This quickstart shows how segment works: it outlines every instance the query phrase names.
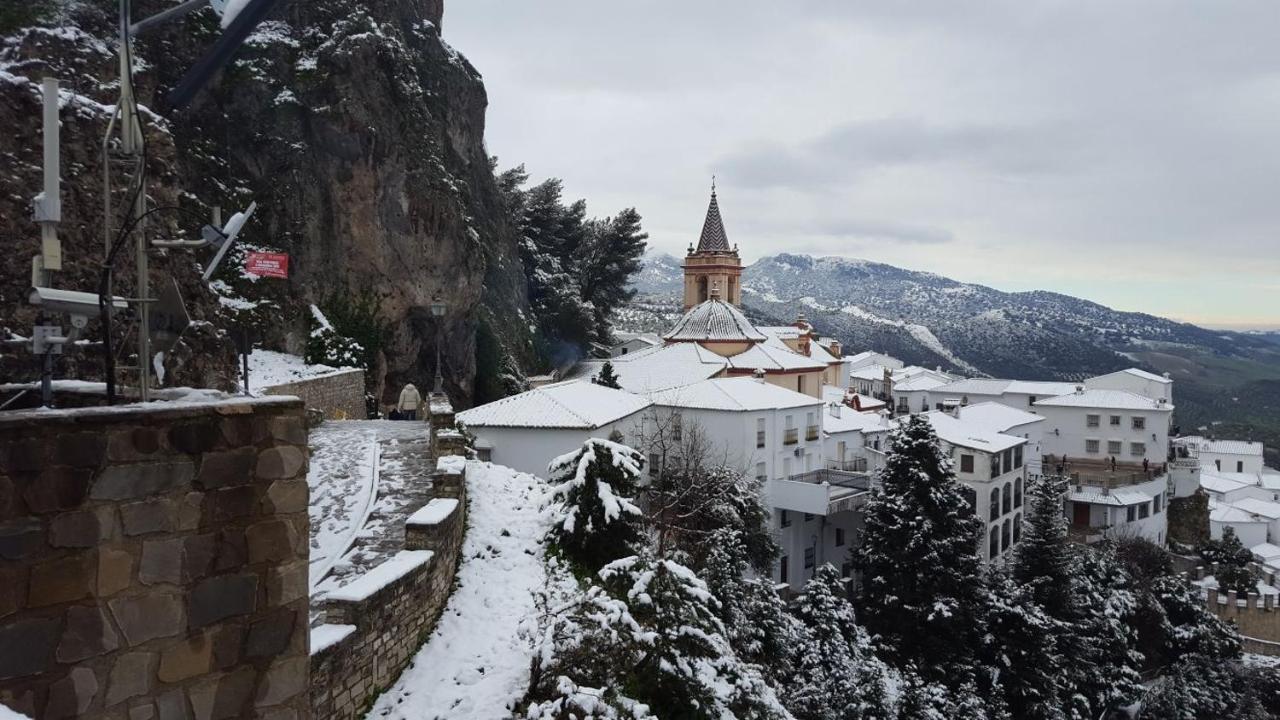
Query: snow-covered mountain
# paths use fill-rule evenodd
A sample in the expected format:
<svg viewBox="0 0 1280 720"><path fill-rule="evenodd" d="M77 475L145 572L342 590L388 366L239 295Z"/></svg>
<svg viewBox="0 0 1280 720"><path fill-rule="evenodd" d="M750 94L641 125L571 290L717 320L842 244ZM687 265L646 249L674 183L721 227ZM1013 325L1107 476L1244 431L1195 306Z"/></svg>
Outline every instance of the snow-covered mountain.
<svg viewBox="0 0 1280 720"><path fill-rule="evenodd" d="M850 350L877 349L926 366L939 365L966 373L1009 377L1074 379L1135 364L1138 354L1169 347L1193 347L1218 355L1242 354L1267 344L1256 336L1210 330L1141 313L1120 312L1086 300L1045 291L1011 293L931 274L858 259L781 254L761 259L744 270L744 303L749 313L766 322L789 322L802 311L821 333L837 336ZM660 325L671 310L651 318L654 309L679 300L681 284L680 260L669 255L651 254L637 279L638 301L621 320L620 325Z"/></svg>

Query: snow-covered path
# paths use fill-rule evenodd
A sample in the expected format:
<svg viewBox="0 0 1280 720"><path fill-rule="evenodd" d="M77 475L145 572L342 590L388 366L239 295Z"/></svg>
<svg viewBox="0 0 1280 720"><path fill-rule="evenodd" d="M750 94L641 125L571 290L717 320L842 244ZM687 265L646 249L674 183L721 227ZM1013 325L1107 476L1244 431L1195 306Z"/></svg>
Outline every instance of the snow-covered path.
<svg viewBox="0 0 1280 720"><path fill-rule="evenodd" d="M310 490L309 510L311 530L310 585L313 589L346 550L367 517L375 490L377 432L370 424L358 421L330 421L322 424L311 431L309 440L311 455L307 479Z"/></svg>
<svg viewBox="0 0 1280 720"><path fill-rule="evenodd" d="M534 643L530 635L536 610L535 593L546 586L542 540L548 528L548 519L541 511L545 486L538 478L488 463L470 462L467 469L468 525L456 587L434 631L393 687L378 699L368 718L486 720L510 716L510 706L527 688Z"/></svg>

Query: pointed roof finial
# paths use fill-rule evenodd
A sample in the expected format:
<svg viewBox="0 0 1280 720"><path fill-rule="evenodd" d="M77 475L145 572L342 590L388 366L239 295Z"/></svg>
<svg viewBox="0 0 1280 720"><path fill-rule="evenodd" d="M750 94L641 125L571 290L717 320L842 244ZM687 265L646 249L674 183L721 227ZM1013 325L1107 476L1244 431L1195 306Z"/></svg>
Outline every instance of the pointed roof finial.
<svg viewBox="0 0 1280 720"><path fill-rule="evenodd" d="M713 175L712 190L709 205L697 248L697 252L730 252L730 247L719 210L715 187L715 179Z"/></svg>

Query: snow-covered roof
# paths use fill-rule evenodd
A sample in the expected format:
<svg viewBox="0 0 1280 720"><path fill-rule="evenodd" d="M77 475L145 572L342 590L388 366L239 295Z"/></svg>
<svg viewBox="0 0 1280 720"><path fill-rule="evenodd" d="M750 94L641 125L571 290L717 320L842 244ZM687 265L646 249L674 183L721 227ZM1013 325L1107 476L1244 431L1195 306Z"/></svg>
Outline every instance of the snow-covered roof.
<svg viewBox="0 0 1280 720"><path fill-rule="evenodd" d="M651 399L655 405L675 407L733 411L755 411L801 407L822 404L819 399L749 377L729 378L715 378L650 394Z"/></svg>
<svg viewBox="0 0 1280 720"><path fill-rule="evenodd" d="M1231 479L1220 474L1211 472L1203 469L1200 476L1200 486L1211 492L1218 493L1225 493L1234 491L1253 484L1248 482Z"/></svg>
<svg viewBox="0 0 1280 720"><path fill-rule="evenodd" d="M546 385L458 413L457 418L467 426L480 427L579 428L595 429L643 410L652 404L649 400L638 395L580 380L574 380Z"/></svg>
<svg viewBox="0 0 1280 720"><path fill-rule="evenodd" d="M654 333L625 333L619 332L614 334L615 342L615 346L624 344L633 341L638 341L651 346L656 346L661 344L661 339Z"/></svg>
<svg viewBox="0 0 1280 720"><path fill-rule="evenodd" d="M1026 443L1027 439L988 430L940 411L932 411L925 414L930 421L938 438L954 446L964 447L985 452L998 452Z"/></svg>
<svg viewBox="0 0 1280 720"><path fill-rule="evenodd" d="M892 429L893 423L888 417L876 411L866 412L859 412L847 407L839 408L839 416L832 415L832 408L823 409L822 426L824 432L831 434L856 431L865 433L874 432L886 432Z"/></svg>
<svg viewBox="0 0 1280 720"><path fill-rule="evenodd" d="M797 353L782 345L775 345L767 343L758 343L743 352L728 358L730 367L739 370L776 370L788 371L821 370L827 367L827 363Z"/></svg>
<svg viewBox="0 0 1280 720"><path fill-rule="evenodd" d="M850 371L850 377L865 380L883 380L886 369L892 373L892 368L888 368L884 365L874 364L855 368Z"/></svg>
<svg viewBox="0 0 1280 720"><path fill-rule="evenodd" d="M925 373L920 373L895 382L893 388L895 392L930 391L948 384L947 382Z"/></svg>
<svg viewBox="0 0 1280 720"><path fill-rule="evenodd" d="M695 343L676 343L665 346L645 349L610 359L620 386L629 392L643 394L694 383L717 375L728 367L728 361L723 357ZM566 375L566 379L588 379L599 374L604 360L582 361Z"/></svg>
<svg viewBox="0 0 1280 720"><path fill-rule="evenodd" d="M975 378L964 378L949 383L938 388L939 393L961 395L975 394L984 395L1001 395L1012 381L1005 379Z"/></svg>
<svg viewBox="0 0 1280 720"><path fill-rule="evenodd" d="M1245 523L1266 523L1267 519L1253 514L1232 504L1218 503L1210 501L1210 520L1218 522Z"/></svg>
<svg viewBox="0 0 1280 720"><path fill-rule="evenodd" d="M1265 542L1256 545L1250 548L1250 552L1265 563L1274 564L1280 560L1280 545Z"/></svg>
<svg viewBox="0 0 1280 720"><path fill-rule="evenodd" d="M683 315L663 338L670 341L731 341L760 342L767 339L765 335L755 328L740 310L732 304L714 297L693 307Z"/></svg>
<svg viewBox="0 0 1280 720"><path fill-rule="evenodd" d="M1171 379L1146 371L1136 368L1129 368L1117 372L1134 376L1146 380L1156 382L1163 384L1168 384L1173 383Z"/></svg>
<svg viewBox="0 0 1280 720"><path fill-rule="evenodd" d="M1004 393L1015 393L1032 395L1053 396L1068 394L1075 392L1076 383L1052 381L1035 381L1013 380L1004 388Z"/></svg>
<svg viewBox="0 0 1280 720"><path fill-rule="evenodd" d="M988 401L961 407L959 413L961 421L992 432L1004 433L1011 429L1032 423L1046 421L1043 416L1027 412L993 401Z"/></svg>
<svg viewBox="0 0 1280 720"><path fill-rule="evenodd" d="M1237 508L1271 520L1280 519L1280 503L1249 497L1240 499L1232 501L1229 503Z"/></svg>
<svg viewBox="0 0 1280 720"><path fill-rule="evenodd" d="M1081 486L1068 492L1068 501L1100 505L1121 506L1127 506L1150 502L1153 498L1150 494L1132 490L1118 490L1106 492L1101 488L1095 488L1087 486Z"/></svg>
<svg viewBox="0 0 1280 720"><path fill-rule="evenodd" d="M1130 392L1121 390L1087 389L1055 397L1038 400L1035 406L1079 407L1105 409L1138 410L1169 411L1173 410L1173 405L1159 402L1153 399Z"/></svg>
<svg viewBox="0 0 1280 720"><path fill-rule="evenodd" d="M1262 456L1264 452L1264 446L1262 442L1245 441L1225 439L1210 439L1199 436L1187 436L1174 439L1175 444L1185 445L1195 447L1201 452L1220 454L1246 455L1253 456Z"/></svg>

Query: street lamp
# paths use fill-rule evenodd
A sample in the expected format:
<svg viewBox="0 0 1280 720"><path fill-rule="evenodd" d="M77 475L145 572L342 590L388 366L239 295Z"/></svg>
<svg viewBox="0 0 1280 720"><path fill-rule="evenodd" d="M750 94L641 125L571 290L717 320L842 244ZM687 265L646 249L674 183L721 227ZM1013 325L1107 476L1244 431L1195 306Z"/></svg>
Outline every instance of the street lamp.
<svg viewBox="0 0 1280 720"><path fill-rule="evenodd" d="M436 349L435 378L433 394L443 394L443 379L441 371L441 357L440 353L441 341L441 318L445 315L446 305L440 295L437 294L433 296L430 306L431 314L436 320Z"/></svg>

